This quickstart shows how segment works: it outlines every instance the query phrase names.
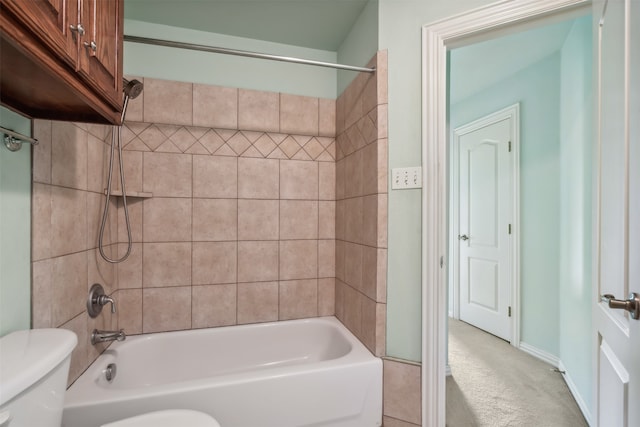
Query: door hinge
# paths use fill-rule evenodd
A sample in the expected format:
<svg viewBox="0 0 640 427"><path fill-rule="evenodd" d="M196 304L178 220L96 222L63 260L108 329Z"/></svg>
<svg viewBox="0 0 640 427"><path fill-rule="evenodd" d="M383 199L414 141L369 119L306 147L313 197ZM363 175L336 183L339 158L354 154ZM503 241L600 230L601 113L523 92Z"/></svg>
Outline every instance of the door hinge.
<svg viewBox="0 0 640 427"><path fill-rule="evenodd" d="M512 310L510 305L508 308L508 317L511 317L512 315Z"/></svg>
<svg viewBox="0 0 640 427"><path fill-rule="evenodd" d="M444 256L441 256L440 259L440 268L443 268L444 266Z"/></svg>
<svg viewBox="0 0 640 427"><path fill-rule="evenodd" d="M508 151L511 152L512 150L512 143L510 140L508 143Z"/></svg>
<svg viewBox="0 0 640 427"><path fill-rule="evenodd" d="M508 234L510 234L511 236L512 232L512 226L510 223L508 226Z"/></svg>

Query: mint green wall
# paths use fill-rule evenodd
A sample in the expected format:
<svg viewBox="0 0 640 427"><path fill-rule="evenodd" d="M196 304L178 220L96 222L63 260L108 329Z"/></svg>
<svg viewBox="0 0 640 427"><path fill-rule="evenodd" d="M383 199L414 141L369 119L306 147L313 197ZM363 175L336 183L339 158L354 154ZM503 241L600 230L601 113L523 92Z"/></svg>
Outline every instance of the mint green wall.
<svg viewBox="0 0 640 427"><path fill-rule="evenodd" d="M336 98L337 74L335 69L242 57L125 42L124 49L124 73L130 75L268 91L326 98ZM146 37L279 55L296 57L327 62L337 62L337 54L333 52L230 36L131 20L125 20L125 34Z"/></svg>
<svg viewBox="0 0 640 427"><path fill-rule="evenodd" d="M451 107L451 128L457 127L520 101L521 136L520 145L520 199L521 325L521 341L553 355L558 355L558 301L556 297L559 291L559 252L558 237L560 229L560 171L560 111L560 54L556 53L517 73L496 85L482 91ZM455 66L456 50L451 53L451 66Z"/></svg>
<svg viewBox="0 0 640 427"><path fill-rule="evenodd" d="M338 49L337 56L339 63L360 66L365 66L378 50L378 14L379 4L378 0L370 0L365 7L349 33ZM338 77L337 95L341 94L351 82L356 77L357 73L343 70L338 70Z"/></svg>
<svg viewBox="0 0 640 427"><path fill-rule="evenodd" d="M30 328L30 289L31 285L30 264L30 209L31 187L31 166L30 145L26 144L18 152L10 152L2 143L0 147L0 336L16 330ZM26 135L31 135L31 121L0 106L0 125Z"/></svg>
<svg viewBox="0 0 640 427"><path fill-rule="evenodd" d="M436 1L414 0L379 0L379 49L388 49L388 103L389 169L398 167L417 166L421 164L421 132L422 124L421 86L422 73L421 30L423 25L494 2L494 0L442 0ZM421 244L422 240L421 219L421 190L390 191L388 214L388 270L387 293L387 355L417 361L421 361Z"/></svg>
<svg viewBox="0 0 640 427"><path fill-rule="evenodd" d="M592 160L591 156L592 136L592 41L591 16L576 20L561 51L561 143L560 163L561 183L560 285L560 301L571 301L571 304L561 304L559 316L559 356L569 377L575 385L587 408L591 408L592 397L591 388L592 349L591 334L591 237L591 198Z"/></svg>

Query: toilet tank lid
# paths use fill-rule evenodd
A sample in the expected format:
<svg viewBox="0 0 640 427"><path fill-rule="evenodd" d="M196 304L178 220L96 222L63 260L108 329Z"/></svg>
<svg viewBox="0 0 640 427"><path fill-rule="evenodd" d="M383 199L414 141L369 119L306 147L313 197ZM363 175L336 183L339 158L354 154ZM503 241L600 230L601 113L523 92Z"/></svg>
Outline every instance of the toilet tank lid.
<svg viewBox="0 0 640 427"><path fill-rule="evenodd" d="M65 329L34 329L14 332L0 338L0 407L47 375L69 356L77 343L76 333Z"/></svg>

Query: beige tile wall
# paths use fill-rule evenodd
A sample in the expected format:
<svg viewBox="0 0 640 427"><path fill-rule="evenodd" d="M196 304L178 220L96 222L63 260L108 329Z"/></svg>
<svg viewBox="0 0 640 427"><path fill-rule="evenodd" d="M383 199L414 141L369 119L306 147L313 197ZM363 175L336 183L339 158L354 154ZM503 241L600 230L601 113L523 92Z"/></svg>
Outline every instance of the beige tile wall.
<svg viewBox="0 0 640 427"><path fill-rule="evenodd" d="M120 288L118 298L127 311L118 324L131 334L239 324L330 315L334 314L335 284L335 101L315 98L167 81L145 78L143 95L132 102L123 133L125 171L127 175L127 191L153 193L153 198L128 200L134 235L133 253L130 259L118 265ZM125 240L121 205L118 225L119 243Z"/></svg>
<svg viewBox="0 0 640 427"><path fill-rule="evenodd" d="M377 356L385 355L387 235L387 51L380 51L368 64L377 68L376 74L360 74L337 100L336 113L337 144L336 155L336 266L336 316Z"/></svg>
<svg viewBox="0 0 640 427"><path fill-rule="evenodd" d="M34 147L33 158L32 221L32 324L34 328L60 327L73 330L79 336L79 343L72 355L69 383L74 381L99 354L106 346L91 346L89 342L90 333L94 328L110 329L117 327L117 318L107 309L97 319L90 319L86 313L86 300L90 286L94 283L101 283L109 294L118 289L116 268L101 259L96 248L99 223L104 205L103 191L106 170L105 163L109 149L110 127L104 126L37 120L33 123L35 136L41 143ZM111 204L111 212L104 238L106 254L115 256L117 202Z"/></svg>
<svg viewBox="0 0 640 427"><path fill-rule="evenodd" d="M379 53L373 61L379 70L373 78L363 74L337 101L239 89L146 79L144 93L130 104L123 135L127 191L150 192L153 198L128 198L134 248L128 260L115 267L100 260L95 244L102 205L110 127L42 121L35 121L35 136L44 142L34 152L33 229L33 327L65 327L76 331L81 342L73 357L70 380L74 380L105 347L94 348L87 341L92 328L124 328L128 334L249 323L336 314L376 355L384 355L386 280L387 139L386 134L386 52ZM119 309L117 318L104 311L97 321L88 319L84 306L87 290L93 282L100 282L115 295ZM106 239L108 253L114 257L126 251L126 233L121 202L114 202Z"/></svg>
<svg viewBox="0 0 640 427"><path fill-rule="evenodd" d="M383 422L385 427L398 426L412 426L421 424L421 368L419 364L406 362L399 360L385 359L383 363L384 367L383 382L384 386L383 395L383 409L384 417Z"/></svg>

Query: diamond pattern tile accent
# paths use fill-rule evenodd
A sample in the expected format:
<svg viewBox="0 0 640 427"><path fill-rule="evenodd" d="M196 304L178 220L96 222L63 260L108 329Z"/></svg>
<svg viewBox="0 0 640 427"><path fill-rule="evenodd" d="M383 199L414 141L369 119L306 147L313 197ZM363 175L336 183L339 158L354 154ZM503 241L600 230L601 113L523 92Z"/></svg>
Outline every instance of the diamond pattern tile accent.
<svg viewBox="0 0 640 427"><path fill-rule="evenodd" d="M289 136L278 146L285 154L288 158L292 158L301 148L297 141L293 137Z"/></svg>
<svg viewBox="0 0 640 427"><path fill-rule="evenodd" d="M251 146L241 154L241 158L242 157L263 158L264 156L254 147L256 146Z"/></svg>
<svg viewBox="0 0 640 427"><path fill-rule="evenodd" d="M340 140L340 146L339 144L340 152L341 157L345 157L354 152L354 150L349 140L346 136L346 134L342 134Z"/></svg>
<svg viewBox="0 0 640 427"><path fill-rule="evenodd" d="M325 149L335 141L335 138L323 137L316 137L316 138Z"/></svg>
<svg viewBox="0 0 640 427"><path fill-rule="evenodd" d="M363 137L365 142L368 144L376 140L377 136L377 129L372 120L368 116L364 116L357 124L358 130Z"/></svg>
<svg viewBox="0 0 640 427"><path fill-rule="evenodd" d="M315 160L318 161L324 161L331 162L335 160L325 149Z"/></svg>
<svg viewBox="0 0 640 427"><path fill-rule="evenodd" d="M301 147L305 145L312 137L311 136L297 135L292 135L292 136Z"/></svg>
<svg viewBox="0 0 640 427"><path fill-rule="evenodd" d="M124 150L131 151L144 151L148 152L153 151L139 138L134 138L131 142L124 147Z"/></svg>
<svg viewBox="0 0 640 427"><path fill-rule="evenodd" d="M224 143L224 141L217 132L212 129L204 135L200 140L201 144L212 154L216 152Z"/></svg>
<svg viewBox="0 0 640 427"><path fill-rule="evenodd" d="M269 154L268 158L273 159L289 159L289 157L278 147L277 147Z"/></svg>
<svg viewBox="0 0 640 427"><path fill-rule="evenodd" d="M267 135L278 145L283 141L289 136L287 134L275 133L268 133Z"/></svg>
<svg viewBox="0 0 640 427"><path fill-rule="evenodd" d="M351 145L348 138L347 139L346 133L343 133L338 136L336 140L338 151L338 157L339 159L349 154L352 152Z"/></svg>
<svg viewBox="0 0 640 427"><path fill-rule="evenodd" d="M130 143L131 141L137 137L137 134L132 131L127 125L124 125L121 132L122 136L122 141L123 147Z"/></svg>
<svg viewBox="0 0 640 427"><path fill-rule="evenodd" d="M336 145L335 140L327 147L326 152L335 160L336 158Z"/></svg>
<svg viewBox="0 0 640 427"><path fill-rule="evenodd" d="M190 126L186 128L194 137L194 138L198 140L204 136L209 130L208 128L196 127L195 127Z"/></svg>
<svg viewBox="0 0 640 427"><path fill-rule="evenodd" d="M267 157L277 146L275 142L266 134L262 134L262 135L258 140L254 142L254 147L256 147L263 157Z"/></svg>
<svg viewBox="0 0 640 427"><path fill-rule="evenodd" d="M313 160L304 150L300 150L291 158L294 160Z"/></svg>
<svg viewBox="0 0 640 427"><path fill-rule="evenodd" d="M341 145L345 156L358 149L350 138L356 138L358 146L364 143L364 139L359 129L364 129L368 132L372 121L371 117L365 117L362 122L349 128L349 135L345 132L337 138L302 135L293 135L269 132L243 131L192 126L182 126L136 122L127 122L122 128L124 149L130 151L152 151L172 153L188 153L188 154L280 159L291 159L311 161L334 161Z"/></svg>
<svg viewBox="0 0 640 427"><path fill-rule="evenodd" d="M143 131L138 137L153 151L155 151L166 139L166 137L154 124Z"/></svg>
<svg viewBox="0 0 640 427"><path fill-rule="evenodd" d="M309 155L311 159L316 159L324 149L324 148L316 138L311 138L304 146L303 148L305 152Z"/></svg>
<svg viewBox="0 0 640 427"><path fill-rule="evenodd" d="M237 132L236 130L218 129L215 130L225 142L232 138Z"/></svg>
<svg viewBox="0 0 640 427"><path fill-rule="evenodd" d="M253 144L254 143L264 134L262 132L248 131L241 131L241 132L245 137L249 141Z"/></svg>
<svg viewBox="0 0 640 427"><path fill-rule="evenodd" d="M378 123L378 116L377 111L379 109L373 109L368 115L375 127L377 128Z"/></svg>
<svg viewBox="0 0 640 427"><path fill-rule="evenodd" d="M141 133L150 126L152 125L148 123L136 122L126 122L126 127L130 129L134 134L138 135Z"/></svg>
<svg viewBox="0 0 640 427"><path fill-rule="evenodd" d="M241 132L237 132L232 138L227 141L227 145L229 145L237 155L240 155L252 145Z"/></svg>
<svg viewBox="0 0 640 427"><path fill-rule="evenodd" d="M206 148L199 142L195 142L186 152L186 153L191 154L208 155L210 154Z"/></svg>
<svg viewBox="0 0 640 427"><path fill-rule="evenodd" d="M366 142L365 140L358 130L357 126L353 126L347 130L346 135L351 144L352 150L355 151L365 146Z"/></svg>
<svg viewBox="0 0 640 427"><path fill-rule="evenodd" d="M176 153L182 153L182 152L172 141L168 140L167 140L160 146L155 150L153 150L157 152Z"/></svg>
<svg viewBox="0 0 640 427"><path fill-rule="evenodd" d="M172 135L178 131L181 127L176 125L163 124L160 124L156 125L161 132L168 137L172 136Z"/></svg>
<svg viewBox="0 0 640 427"><path fill-rule="evenodd" d="M173 134L169 139L179 148L181 152L185 152L196 142L196 138L185 128L181 128Z"/></svg>
<svg viewBox="0 0 640 427"><path fill-rule="evenodd" d="M215 155L228 156L237 157L237 155L233 150L231 147L229 147L226 143L221 147L214 153Z"/></svg>

